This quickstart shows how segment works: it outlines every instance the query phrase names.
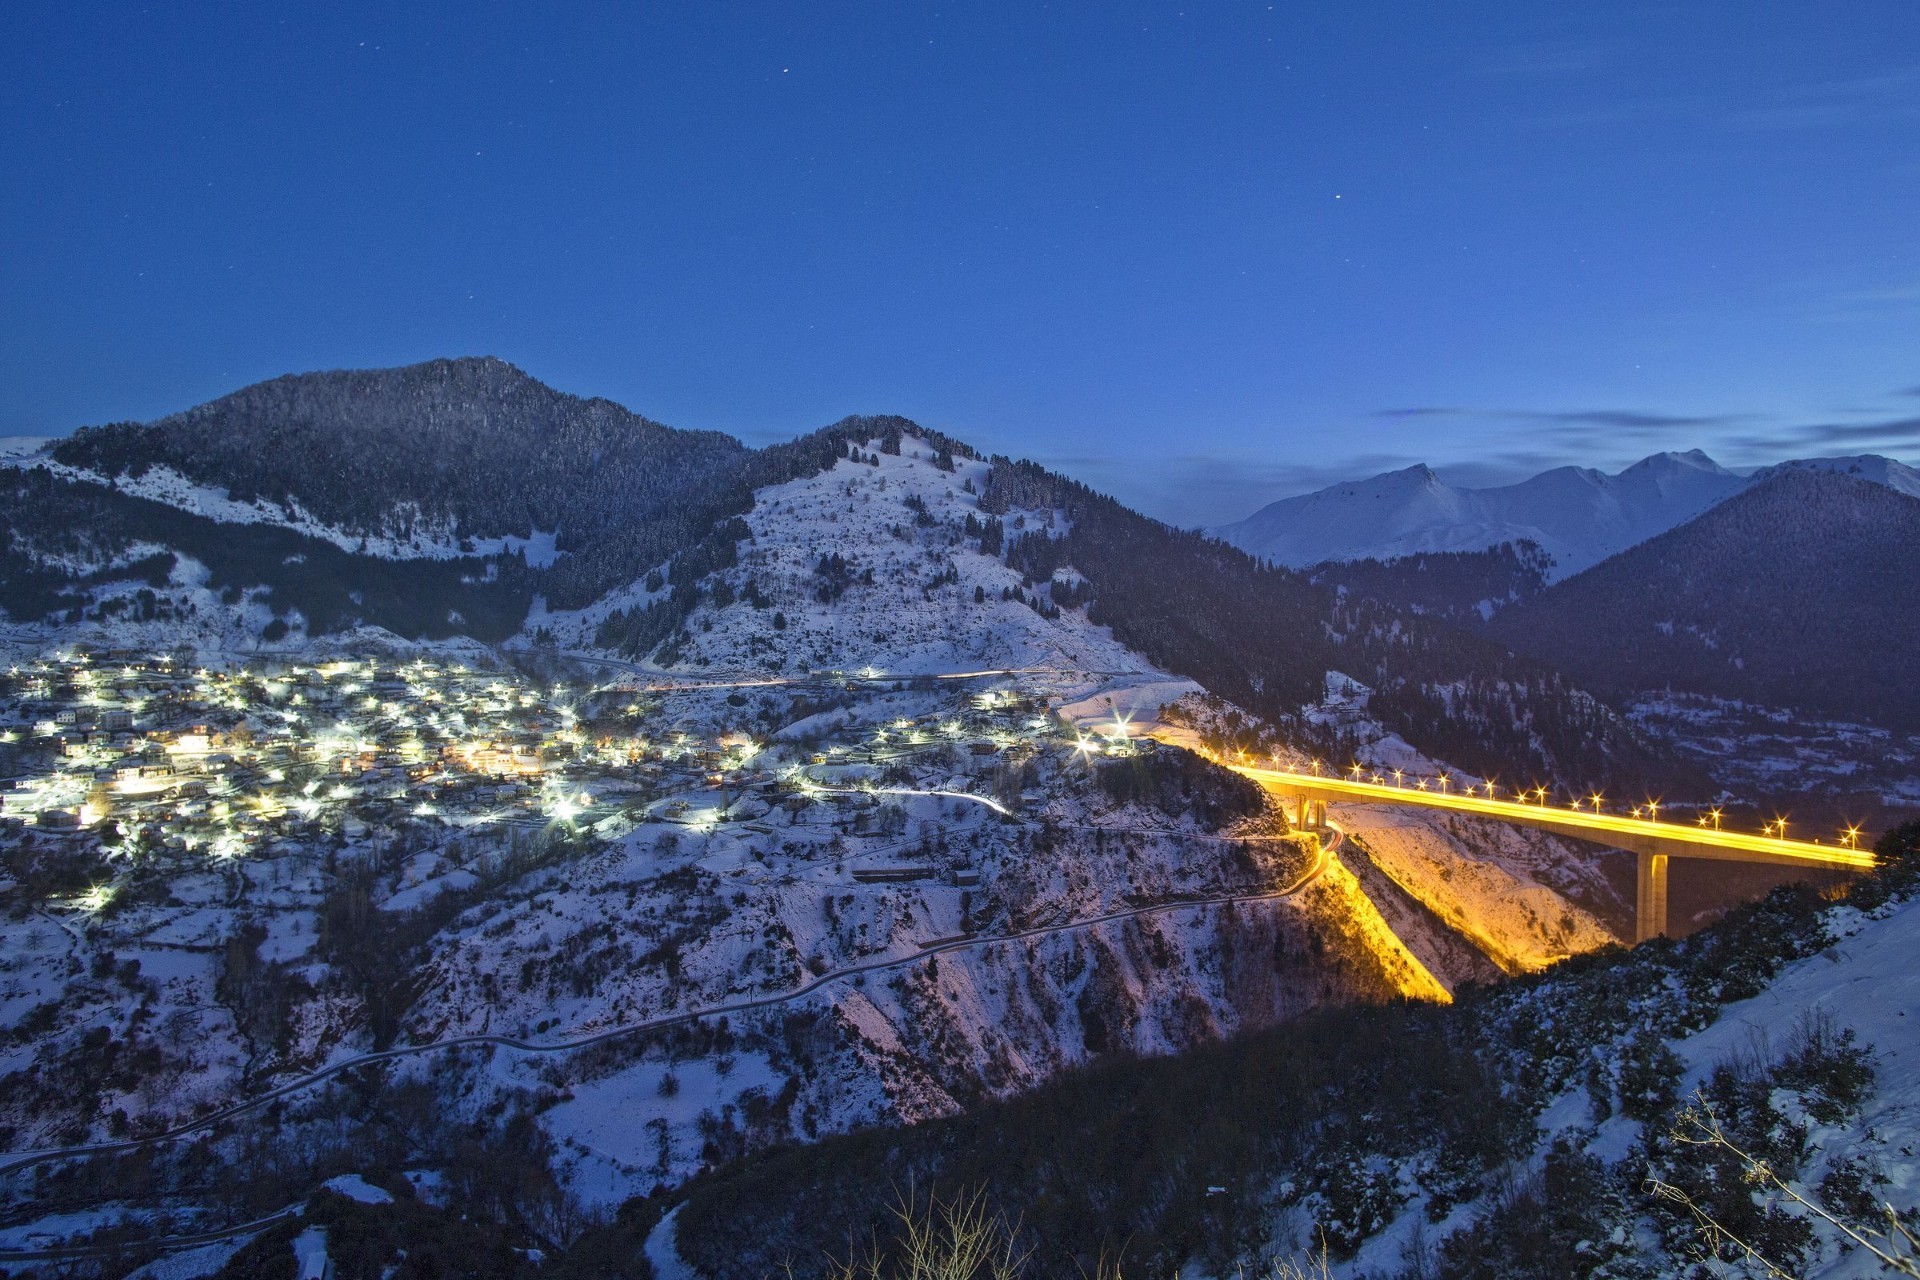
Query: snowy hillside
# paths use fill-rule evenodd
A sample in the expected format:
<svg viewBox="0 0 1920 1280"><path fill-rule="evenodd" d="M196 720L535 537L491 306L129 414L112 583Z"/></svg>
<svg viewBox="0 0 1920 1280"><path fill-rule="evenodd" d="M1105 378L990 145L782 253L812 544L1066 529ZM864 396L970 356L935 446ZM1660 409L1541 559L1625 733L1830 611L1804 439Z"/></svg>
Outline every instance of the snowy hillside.
<svg viewBox="0 0 1920 1280"><path fill-rule="evenodd" d="M1822 471L1851 476L1885 486L1910 497L1920 498L1920 470L1896 460L1877 455L1859 455L1791 461L1762 469L1751 478L1757 481L1786 470L1807 470Z"/></svg>
<svg viewBox="0 0 1920 1280"><path fill-rule="evenodd" d="M1064 1274L1125 1249L1126 1273L1214 1279L1271 1273L1273 1259L1325 1259L1339 1280L1472 1280L1850 1277L1880 1274L1871 1243L1915 1261L1913 1241L1890 1240L1885 1205L1911 1230L1920 1183L1920 1132L1908 1059L1920 1051L1910 954L1920 928L1915 892L1920 823L1894 831L1879 847L1890 866L1837 895L1783 889L1686 941L1608 951L1468 994L1452 1007L1334 1010L1170 1062L1122 1064L1045 1084L1031 1097L871 1139L832 1139L694 1182L657 1236L710 1280L751 1280L788 1252L807 1258L885 1222L886 1189L902 1179L987 1186L991 1204L1020 1219L1021 1244L1034 1250L1031 1274Z"/></svg>
<svg viewBox="0 0 1920 1280"><path fill-rule="evenodd" d="M1631 937L1631 903L1622 903L1603 872L1600 857L1567 841L1539 833L1466 818L1381 806L1339 805L1334 810L1367 859L1395 885L1434 914L1453 933L1471 942L1504 974L1534 972L1552 963Z"/></svg>
<svg viewBox="0 0 1920 1280"><path fill-rule="evenodd" d="M55 461L42 450L24 452L10 461L12 465L41 468L60 478L114 486L120 493L157 502L223 524L268 524L331 543L342 550L388 559L440 559L520 553L531 567L549 567L557 557L555 533L536 530L530 538L503 537L477 538L460 536L450 520L434 524L412 509L395 512L391 524L409 530L404 537L388 533L372 534L357 532L315 518L293 497L277 503L259 497L243 502L234 498L225 487L196 483L164 463L151 466L139 475L112 476Z"/></svg>
<svg viewBox="0 0 1920 1280"><path fill-rule="evenodd" d="M710 594L686 622L674 669L720 672L870 671L902 675L1016 668L1039 676L1112 677L1118 686L1159 681L1171 698L1196 687L1159 673L1074 609L1049 617L1034 605L1048 605L1050 583L1033 584L967 535L964 521L981 517L977 495L990 469L985 462L962 460L943 471L927 443L908 437L899 454L865 453L871 462L842 461L818 475L759 490L745 519L752 536L740 548L738 566L716 577L728 584L722 598L757 604L716 606ZM633 608L665 594L664 584L656 593L621 592L582 611L533 614L526 633L544 628L564 647L593 651L597 627L611 606ZM1063 515L1031 510L998 517L1009 534L1038 529L1065 534Z"/></svg>
<svg viewBox="0 0 1920 1280"><path fill-rule="evenodd" d="M1659 1049L1634 1049L1656 1074L1646 1078L1661 1100L1656 1106L1624 1097L1619 1110L1599 1100L1591 1083L1568 1090L1542 1112L1537 1147L1512 1175L1516 1189L1430 1220L1411 1205L1335 1272L1342 1277L1460 1273L1459 1262L1474 1257L1482 1267L1529 1249L1571 1251L1600 1275L1693 1276L1686 1259L1701 1256L1708 1239L1688 1202L1739 1238L1724 1240L1720 1274L1836 1280L1887 1274L1867 1242L1916 1262L1915 1250L1888 1238L1882 1204L1910 1213L1920 1191L1920 1075L1920 983L1910 959L1920 939L1920 903L1911 900L1865 912L1843 905L1820 925L1824 948L1787 966L1758 994L1717 1008L1705 1029L1669 1037ZM1532 1234L1488 1248L1495 1231L1526 1235L1513 1213L1544 1210L1542 1179L1583 1180L1582 1202L1556 1201ZM1768 1173L1741 1161L1735 1149L1769 1162ZM1711 1141L1709 1126L1717 1124L1732 1148ZM1664 1196L1650 1193L1648 1178L1671 1188Z"/></svg>
<svg viewBox="0 0 1920 1280"><path fill-rule="evenodd" d="M1243 520L1211 531L1241 549L1280 564L1302 567L1325 561L1393 557L1423 552L1478 551L1507 542L1533 541L1554 558L1550 579L1567 577L1691 519L1774 472L1785 469L1814 469L1854 475L1911 495L1920 490L1920 472L1894 460L1876 456L1801 460L1741 477L1697 451L1653 454L1614 476L1586 468L1560 467L1513 485L1479 488L1449 485L1424 464L1276 502Z"/></svg>

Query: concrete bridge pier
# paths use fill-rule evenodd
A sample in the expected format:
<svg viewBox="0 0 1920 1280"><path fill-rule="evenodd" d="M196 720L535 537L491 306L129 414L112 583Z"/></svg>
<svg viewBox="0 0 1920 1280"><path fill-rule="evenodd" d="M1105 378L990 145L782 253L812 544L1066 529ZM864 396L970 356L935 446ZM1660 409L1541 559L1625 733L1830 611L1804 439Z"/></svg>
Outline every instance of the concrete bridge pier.
<svg viewBox="0 0 1920 1280"><path fill-rule="evenodd" d="M1316 798L1311 792L1301 791L1295 794L1295 806L1292 814L1294 829L1302 832L1325 830L1327 822L1327 805L1325 800Z"/></svg>
<svg viewBox="0 0 1920 1280"><path fill-rule="evenodd" d="M1666 935L1668 907L1668 855L1642 851L1637 854L1638 864L1635 926L1637 943Z"/></svg>

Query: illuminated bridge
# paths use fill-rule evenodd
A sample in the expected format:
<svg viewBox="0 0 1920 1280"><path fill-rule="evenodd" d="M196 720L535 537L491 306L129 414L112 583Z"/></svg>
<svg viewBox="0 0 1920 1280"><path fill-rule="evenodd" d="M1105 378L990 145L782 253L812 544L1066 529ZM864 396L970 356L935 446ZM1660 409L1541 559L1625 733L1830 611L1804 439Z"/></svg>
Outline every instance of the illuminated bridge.
<svg viewBox="0 0 1920 1280"><path fill-rule="evenodd" d="M1839 844L1828 845L1553 806L1320 775L1233 765L1236 770L1273 792L1294 799L1300 826L1323 825L1327 801L1401 805L1469 814L1605 844L1638 854L1636 941L1643 941L1666 933L1668 860L1676 857L1859 872L1873 869L1876 860L1871 852Z"/></svg>

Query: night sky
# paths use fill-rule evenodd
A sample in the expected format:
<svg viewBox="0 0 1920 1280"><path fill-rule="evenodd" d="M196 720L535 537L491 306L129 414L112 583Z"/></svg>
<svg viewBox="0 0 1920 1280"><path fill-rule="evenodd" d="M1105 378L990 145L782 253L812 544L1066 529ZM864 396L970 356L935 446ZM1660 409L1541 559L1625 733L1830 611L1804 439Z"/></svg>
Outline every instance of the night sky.
<svg viewBox="0 0 1920 1280"><path fill-rule="evenodd" d="M658 420L770 442L856 412L900 412L991 449L1034 456L1180 523L1218 523L1291 492L1424 459L1463 482L1511 479L1564 461L1615 467L1656 449L1702 447L1730 465L1862 451L1920 457L1920 3L1611 4L610 4L45 4L8 0L0 25L0 434L54 435L86 422L154 417L283 372L495 353L565 391L608 396Z"/></svg>

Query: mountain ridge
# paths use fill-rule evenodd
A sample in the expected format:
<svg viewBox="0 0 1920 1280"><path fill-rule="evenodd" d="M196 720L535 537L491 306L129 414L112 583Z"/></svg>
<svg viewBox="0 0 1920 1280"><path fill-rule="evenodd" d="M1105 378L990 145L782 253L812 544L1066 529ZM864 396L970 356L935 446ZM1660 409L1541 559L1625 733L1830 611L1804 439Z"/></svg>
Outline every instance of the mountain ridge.
<svg viewBox="0 0 1920 1280"><path fill-rule="evenodd" d="M1920 471L1892 459L1871 455L1791 460L1744 476L1725 469L1701 450L1655 453L1614 474L1573 466L1554 468L1514 484L1476 488L1450 485L1424 463L1270 503L1245 519L1212 528L1212 534L1263 559L1297 568L1333 561L1384 560L1415 554L1482 551L1507 543L1534 543L1554 559L1548 581L1563 579L1683 523L1783 469L1838 471L1872 481L1909 496L1920 496Z"/></svg>
<svg viewBox="0 0 1920 1280"><path fill-rule="evenodd" d="M854 417L758 452L716 433L687 433L553 391L503 361L465 358L364 373L299 375L258 385L154 424L93 428L5 474L34 505L0 513L0 597L76 640L88 626L146 647L179 634L183 614L198 636L295 645L379 622L404 625L400 637L552 643L551 619L600 608L586 646L623 659L676 660L702 603L759 599L736 565L753 532L744 518L768 487L850 463L874 466L911 439L926 464L946 476L980 458L967 444L894 416ZM1671 769L1630 726L1539 663L1517 659L1483 637L1374 602L1348 599L1192 531L1180 531L1038 465L995 457L974 478L980 518L969 534L1022 573L1036 610L1081 609L1136 651L1256 713L1300 729L1336 667L1379 691L1379 708L1434 751L1469 769L1519 762L1544 776L1638 785ZM219 500L253 499L246 512L308 541L251 533L235 555L193 504L222 481ZM561 456L518 467L532 452L514 429L545 408L560 416L549 432ZM646 439L610 464L591 448L625 432ZM358 530L387 529L394 559L379 557ZM425 439L399 438L394 424L426 420ZM164 467L177 483L163 490L137 491ZM902 508L902 530L931 517Z"/></svg>
<svg viewBox="0 0 1920 1280"><path fill-rule="evenodd" d="M1920 725L1920 676L1897 638L1914 634L1920 623L1910 586L1911 566L1920 555L1920 499L1844 472L1792 466L1777 469L1753 486L1690 522L1497 612L1488 626L1491 636L1607 692L1621 694L1664 688L1800 708L1896 727Z"/></svg>

